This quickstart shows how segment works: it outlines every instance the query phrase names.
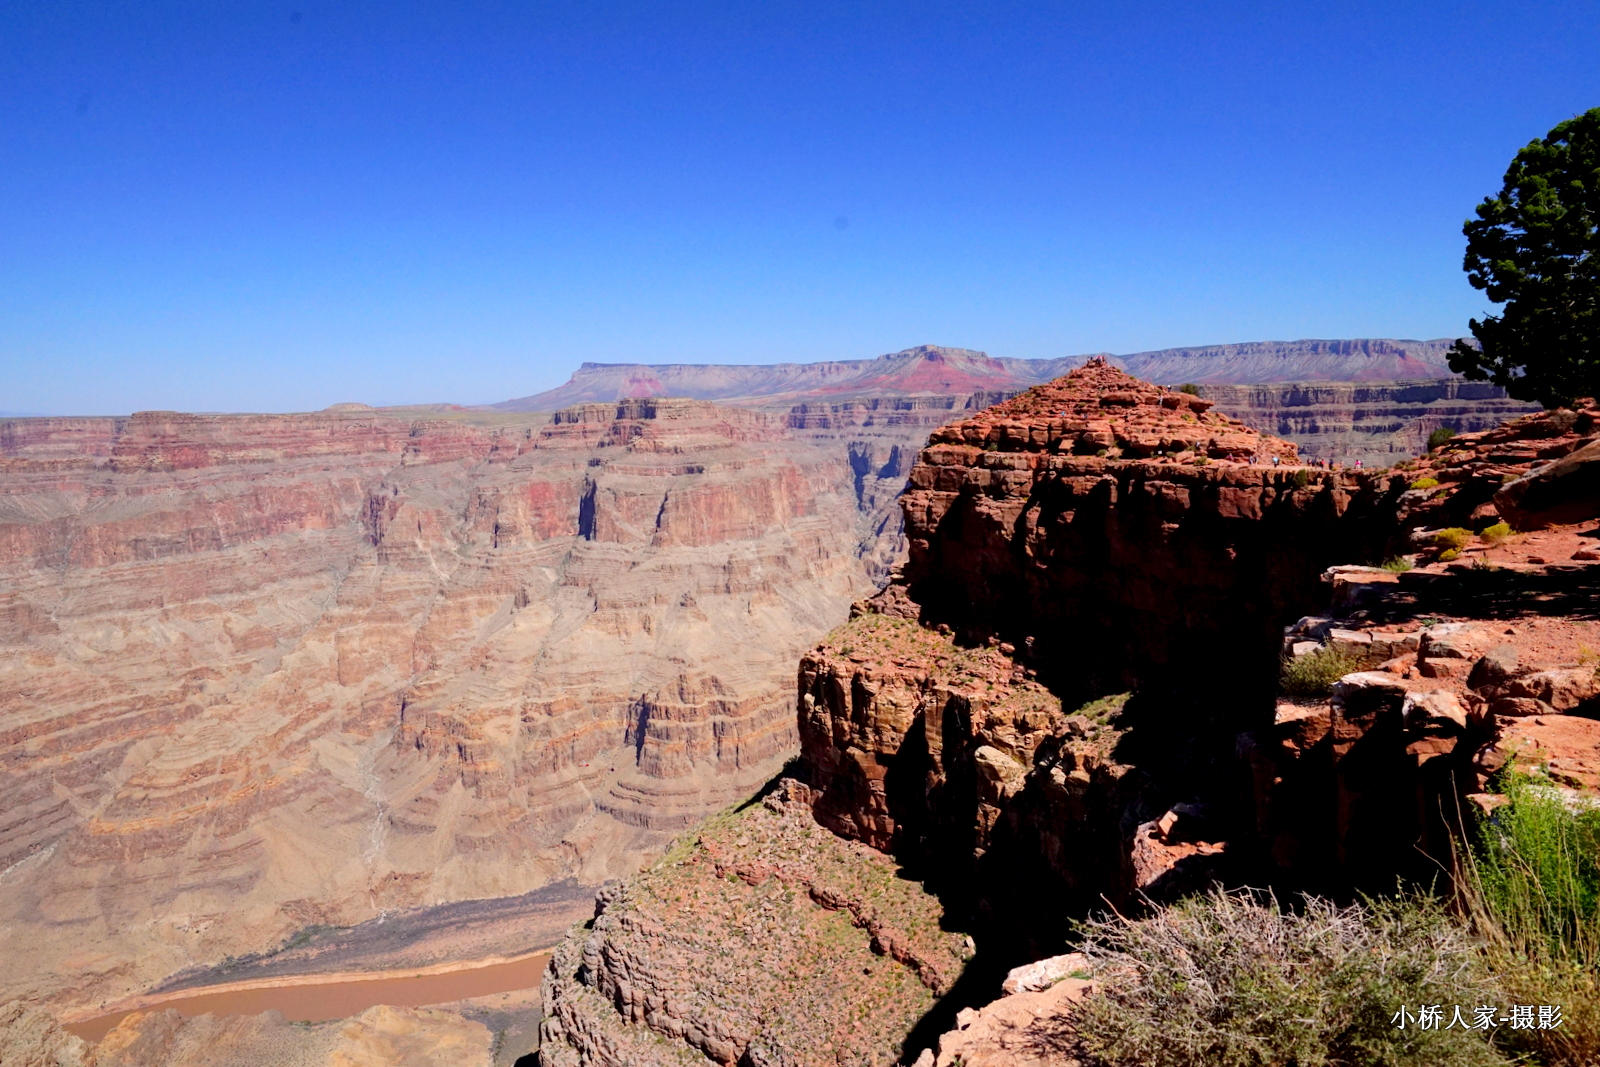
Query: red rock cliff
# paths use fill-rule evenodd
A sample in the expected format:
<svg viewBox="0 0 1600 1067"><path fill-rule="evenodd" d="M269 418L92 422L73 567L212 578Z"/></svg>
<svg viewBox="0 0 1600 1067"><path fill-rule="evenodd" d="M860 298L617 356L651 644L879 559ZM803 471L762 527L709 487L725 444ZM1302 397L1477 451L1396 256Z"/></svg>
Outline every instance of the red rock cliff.
<svg viewBox="0 0 1600 1067"><path fill-rule="evenodd" d="M1031 664L1060 689L1089 694L1228 671L1270 679L1279 628L1319 598L1318 577L1325 566L1378 552L1394 531L1394 502L1402 486L1393 478L1297 464L1293 446L1210 411L1206 400L1139 381L1099 360L935 434L912 470L904 503L910 552L903 581L929 620L950 622L959 632L994 633L1024 649Z"/></svg>

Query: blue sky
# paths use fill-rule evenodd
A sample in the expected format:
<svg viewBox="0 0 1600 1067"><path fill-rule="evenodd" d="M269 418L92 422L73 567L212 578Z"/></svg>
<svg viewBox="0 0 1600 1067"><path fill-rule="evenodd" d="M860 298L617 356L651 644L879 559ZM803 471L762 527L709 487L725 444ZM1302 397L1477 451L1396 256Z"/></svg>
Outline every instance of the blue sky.
<svg viewBox="0 0 1600 1067"><path fill-rule="evenodd" d="M112 414L140 409L311 410L337 401L489 403L558 385L580 361L735 362L861 358L929 342L1029 358L1259 339L1457 336L1486 305L1461 274L1461 221L1493 190L1516 148L1600 99L1600 4L1589 2L1255 4L617 3L35 2L0 3L0 411Z"/></svg>

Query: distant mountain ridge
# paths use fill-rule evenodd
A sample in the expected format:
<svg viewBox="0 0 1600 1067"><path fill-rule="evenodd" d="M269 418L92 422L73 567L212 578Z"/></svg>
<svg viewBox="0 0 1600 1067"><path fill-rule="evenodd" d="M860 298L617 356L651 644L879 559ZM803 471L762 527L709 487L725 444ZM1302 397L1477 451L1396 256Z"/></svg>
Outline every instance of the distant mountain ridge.
<svg viewBox="0 0 1600 1067"><path fill-rule="evenodd" d="M488 406L498 411L551 411L577 404L643 396L673 396L755 404L793 402L811 398L880 397L1018 391L1057 377L1086 362L1093 354L1038 360L991 356L975 350L924 345L871 359L761 365L584 363L562 387ZM1446 362L1451 340L1348 339L1255 342L1169 349L1118 356L1097 352L1136 376L1162 384L1244 384L1320 381L1395 381L1454 377Z"/></svg>

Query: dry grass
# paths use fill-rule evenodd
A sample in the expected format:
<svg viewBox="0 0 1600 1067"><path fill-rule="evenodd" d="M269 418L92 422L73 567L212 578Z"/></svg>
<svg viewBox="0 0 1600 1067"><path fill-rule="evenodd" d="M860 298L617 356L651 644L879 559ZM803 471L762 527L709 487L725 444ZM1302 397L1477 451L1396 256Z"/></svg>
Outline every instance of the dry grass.
<svg viewBox="0 0 1600 1067"><path fill-rule="evenodd" d="M1401 1006L1494 1004L1495 993L1474 942L1434 901L1418 897L1346 907L1309 897L1297 911L1285 911L1271 895L1211 892L1134 922L1118 918L1086 923L1081 948L1107 985L1071 1013L1076 1055L1093 1067L1262 1067L1266 1065L1407 1065L1411 1067L1476 1067L1510 1062L1492 1047L1498 1035L1458 1028L1397 1027L1392 1020Z"/></svg>

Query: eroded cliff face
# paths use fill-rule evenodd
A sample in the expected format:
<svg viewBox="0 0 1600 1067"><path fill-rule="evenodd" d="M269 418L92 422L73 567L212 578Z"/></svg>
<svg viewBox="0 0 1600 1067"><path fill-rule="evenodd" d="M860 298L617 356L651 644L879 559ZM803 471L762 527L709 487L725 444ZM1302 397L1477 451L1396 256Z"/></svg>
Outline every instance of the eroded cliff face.
<svg viewBox="0 0 1600 1067"><path fill-rule="evenodd" d="M1488 794L1494 772L1516 759L1556 787L1592 798L1600 784L1600 683L1592 660L1600 635L1591 607L1600 581L1600 544L1592 520L1599 515L1600 408L1585 400L1573 410L1556 409L1460 438L1408 467L1402 503L1407 565L1401 573L1360 566L1339 566L1326 573L1327 603L1287 629L1282 653L1291 659L1337 654L1348 673L1325 699L1286 697L1277 701L1273 723L1240 735L1239 754L1248 769L1254 832L1263 852L1264 875L1319 889L1385 889L1399 876L1427 882L1454 866L1450 835L1476 806L1492 808L1498 799ZM1440 529L1454 529L1457 539L1440 543Z"/></svg>
<svg viewBox="0 0 1600 1067"><path fill-rule="evenodd" d="M1426 452L1429 434L1445 426L1462 434L1490 430L1506 420L1539 410L1537 405L1510 399L1500 387L1454 377L1414 381L1338 381L1244 384L1205 384L1201 392L1221 409L1263 432L1294 441L1302 455L1351 465L1359 459L1369 466L1385 466Z"/></svg>
<svg viewBox="0 0 1600 1067"><path fill-rule="evenodd" d="M1380 552L1394 532L1395 504L1403 485L1388 475L1314 469L1297 461L1294 446L1211 411L1209 401L1138 381L1098 360L1075 372L935 433L913 468L904 504L910 555L903 582L927 622L948 622L962 635L997 636L1023 650L1029 665L1063 695L1089 697L1139 686L1203 687L1224 662L1241 686L1240 707L1264 696L1256 679L1271 680L1279 627L1318 600L1318 576L1327 565Z"/></svg>
<svg viewBox="0 0 1600 1067"><path fill-rule="evenodd" d="M888 854L937 901L944 925L973 934L978 954L902 1052L910 1059L962 1005L984 1002L1006 967L1059 950L1072 916L1109 899L1123 907L1174 895L1226 874L1237 857L1227 838L1242 819L1233 747L1238 730L1271 722L1281 622L1324 600L1320 571L1365 542L1380 548L1394 533L1401 479L1317 470L1297 463L1293 446L1214 413L1202 398L1150 386L1096 360L1065 378L936 431L913 467L904 501L910 557L903 574L800 661L797 690L802 759L784 793L835 834ZM551 1005L586 1003L584 1015L548 1035L565 1043L543 1053L544 1062L620 1062L614 1049L642 1023L672 1038L629 993L607 994L602 971L578 964L573 940L551 977ZM606 921L603 912L588 945L621 958L643 951L657 935ZM689 980L685 968L661 963L663 987ZM746 1053L687 1041L721 1063ZM743 960L738 935L719 942ZM611 1033L612 1045L571 1034ZM793 917L794 906L774 903L775 914Z"/></svg>
<svg viewBox="0 0 1600 1067"><path fill-rule="evenodd" d="M782 418L693 402L647 400L578 407L548 420L420 421L356 414L214 417L147 413L123 419L0 422L0 881L0 924L8 949L0 990L72 1008L99 1003L184 969L271 948L306 925L346 925L419 904L517 894L570 877L591 884L634 869L673 834L767 779L796 746L790 685L798 652L840 619L871 581L860 551L880 517L864 507L848 449L789 429ZM550 917L551 939L570 917Z"/></svg>
<svg viewBox="0 0 1600 1067"><path fill-rule="evenodd" d="M735 1064L757 1067L817 1067L840 1063L896 1063L907 1051L907 1037L958 979L971 955L970 941L942 927L939 902L899 875L892 860L865 845L834 836L814 823L804 799L786 789L759 803L717 818L683 841L654 869L599 896L593 923L570 936L551 961L544 988L546 1018L538 1061L546 1067Z"/></svg>
<svg viewBox="0 0 1600 1067"><path fill-rule="evenodd" d="M801 762L777 794L841 838L880 851L938 902L943 926L972 933L977 954L901 1045L902 1062L1064 1063L1072 998L1089 994L1087 983L1048 998L1028 974L1073 975L1072 956L1056 957L1071 917L1110 902L1129 913L1211 883L1274 885L1331 893L1383 888L1448 867L1448 826L1461 810L1495 807L1492 773L1512 759L1591 799L1600 784L1600 687L1593 665L1595 575L1599 412L1589 403L1472 435L1404 470L1360 473L1302 465L1289 446L1212 415L1206 403L1094 366L938 432L913 469L906 503L911 555L904 573L801 659L797 683ZM662 1024L626 981L605 978L655 947L659 930L606 919L607 903L593 929L570 940L549 980L549 1004L583 1003L583 1012L552 1030L543 1063L619 1063L647 1029L667 1041L658 1061L782 1063L785 1046L710 1047ZM1281 696L1279 659L1334 654L1349 670L1327 698ZM649 988L710 990L692 966L653 955ZM702 933L730 974L741 974L743 932L719 923ZM715 885L759 846L723 835ZM1486 531L1460 549L1462 558L1441 558L1440 526ZM794 924L794 903L770 899L762 921ZM1491 532L1503 509L1534 532ZM1410 572L1362 565L1406 553ZM802 865L818 844L798 841L785 852ZM684 892L711 881L680 870Z"/></svg>

